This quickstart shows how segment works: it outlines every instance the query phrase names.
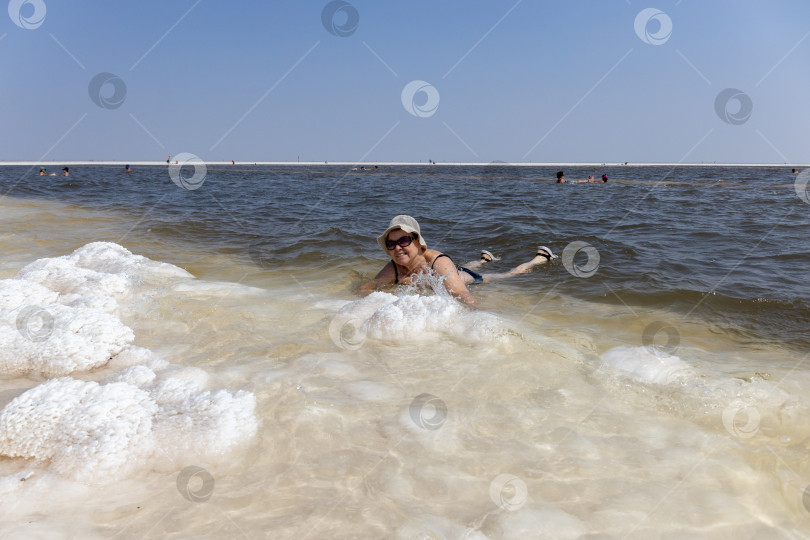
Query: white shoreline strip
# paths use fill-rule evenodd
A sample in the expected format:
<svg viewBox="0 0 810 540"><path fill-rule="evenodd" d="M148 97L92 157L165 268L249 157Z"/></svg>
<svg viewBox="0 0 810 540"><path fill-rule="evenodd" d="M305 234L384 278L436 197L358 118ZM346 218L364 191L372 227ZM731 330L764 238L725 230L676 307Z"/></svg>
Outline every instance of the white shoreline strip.
<svg viewBox="0 0 810 540"><path fill-rule="evenodd" d="M448 162L444 163L367 161L290 161L255 161L237 160L235 166L254 165L269 166L353 166L446 166L485 167L583 167L606 168L625 167L629 168L648 167L789 167L797 168L810 167L810 163L690 163L664 162L613 163L593 162L516 162L512 163L502 162ZM38 161L0 161L0 167L5 166L61 165L66 166L123 166L128 164L132 166L168 166L166 161L107 160L87 161L56 160L48 161L36 160ZM207 166L234 166L230 161L205 161Z"/></svg>

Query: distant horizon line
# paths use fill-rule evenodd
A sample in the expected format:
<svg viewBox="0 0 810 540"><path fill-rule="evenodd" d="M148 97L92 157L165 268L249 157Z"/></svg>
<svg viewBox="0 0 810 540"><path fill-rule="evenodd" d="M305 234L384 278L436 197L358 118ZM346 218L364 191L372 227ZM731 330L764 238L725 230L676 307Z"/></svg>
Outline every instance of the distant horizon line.
<svg viewBox="0 0 810 540"><path fill-rule="evenodd" d="M810 167L810 164L794 163L728 163L706 162L675 163L671 162L504 162L500 161L484 162L414 162L354 161L249 161L245 160L223 161L209 161L199 160L207 166L246 165L307 166L354 166L358 167L377 166L502 166L529 167L626 167L663 166L667 167L686 166L757 167ZM163 161L139 161L95 160L73 161L0 161L0 166L135 166L165 166L178 163ZM188 162L184 165L193 166L195 162Z"/></svg>

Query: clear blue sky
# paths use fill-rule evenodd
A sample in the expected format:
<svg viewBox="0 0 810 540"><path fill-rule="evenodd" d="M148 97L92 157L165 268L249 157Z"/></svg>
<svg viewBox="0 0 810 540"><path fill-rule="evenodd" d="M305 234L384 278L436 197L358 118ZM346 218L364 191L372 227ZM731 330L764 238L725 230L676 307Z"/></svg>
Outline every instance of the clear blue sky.
<svg viewBox="0 0 810 540"><path fill-rule="evenodd" d="M0 160L158 160L187 151L205 160L365 161L702 162L810 163L810 1L780 1L724 0L597 0L411 1L352 0L339 5L320 0L256 1L192 0L151 1L51 0L12 0L8 5L24 28L0 11L0 111L3 119ZM96 99L118 100L105 109L90 99L90 81L105 71L119 78L97 86ZM402 92L415 79L431 85L406 101L421 117L403 107ZM718 113L715 99L729 87L743 94L724 103L725 122ZM330 28L344 37L329 32L321 19L327 5L335 11ZM642 18L638 33L636 19L645 8L657 8Z"/></svg>

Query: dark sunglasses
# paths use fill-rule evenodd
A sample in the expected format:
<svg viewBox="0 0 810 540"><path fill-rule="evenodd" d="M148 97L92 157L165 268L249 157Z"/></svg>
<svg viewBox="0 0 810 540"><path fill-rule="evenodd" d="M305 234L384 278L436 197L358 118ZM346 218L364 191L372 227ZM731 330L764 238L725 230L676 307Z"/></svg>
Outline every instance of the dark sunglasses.
<svg viewBox="0 0 810 540"><path fill-rule="evenodd" d="M385 243L387 250L393 250L397 245L404 248L409 246L412 242L414 238L410 236L404 236L396 240L387 240Z"/></svg>

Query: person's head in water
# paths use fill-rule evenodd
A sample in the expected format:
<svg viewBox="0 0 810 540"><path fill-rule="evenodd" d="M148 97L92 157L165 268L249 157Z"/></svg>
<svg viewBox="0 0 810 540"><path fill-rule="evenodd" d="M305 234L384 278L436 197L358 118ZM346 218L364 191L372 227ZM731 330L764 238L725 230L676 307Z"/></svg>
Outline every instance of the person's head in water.
<svg viewBox="0 0 810 540"><path fill-rule="evenodd" d="M423 254L427 248L426 242L422 236L418 222L413 217L406 215L398 215L392 219L387 229L377 239L378 244L385 252L387 256L392 258L397 264L408 266L408 262Z"/></svg>
<svg viewBox="0 0 810 540"><path fill-rule="evenodd" d="M564 172L561 170L556 173L556 178L557 178L556 182L559 183L564 183Z"/></svg>
<svg viewBox="0 0 810 540"><path fill-rule="evenodd" d="M62 169L64 176L69 176L69 169L70 168L66 167Z"/></svg>
<svg viewBox="0 0 810 540"><path fill-rule="evenodd" d="M40 176L45 176L46 174L46 168L42 167L41 166L39 173Z"/></svg>
<svg viewBox="0 0 810 540"><path fill-rule="evenodd" d="M603 174L601 178L602 180L602 182L607 183L608 181L608 176L607 174Z"/></svg>

